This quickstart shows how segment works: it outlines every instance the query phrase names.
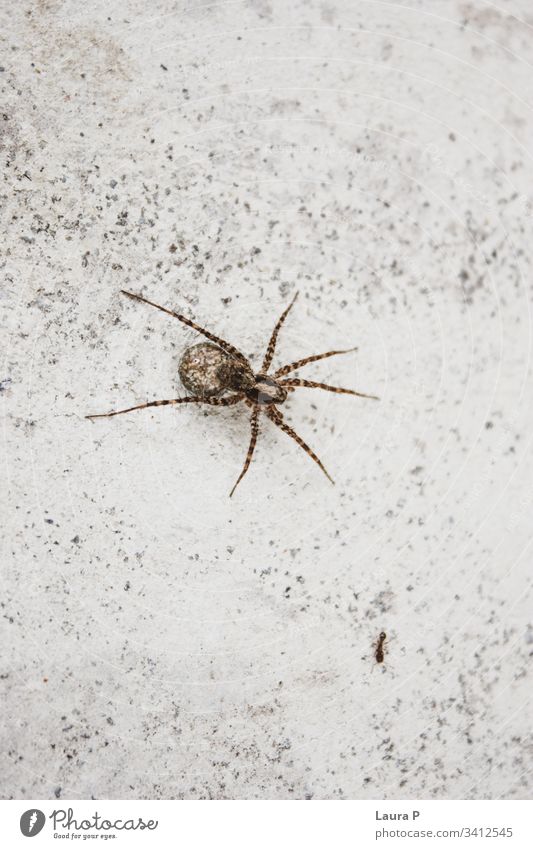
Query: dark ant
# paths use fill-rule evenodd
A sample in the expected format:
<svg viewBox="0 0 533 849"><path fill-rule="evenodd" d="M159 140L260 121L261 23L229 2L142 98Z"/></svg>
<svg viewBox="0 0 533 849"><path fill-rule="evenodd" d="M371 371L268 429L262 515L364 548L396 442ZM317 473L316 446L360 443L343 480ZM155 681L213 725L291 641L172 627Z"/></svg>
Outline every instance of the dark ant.
<svg viewBox="0 0 533 849"><path fill-rule="evenodd" d="M386 632L380 632L378 640L376 645L375 654L375 658L376 662L380 664L384 662L384 644L387 637Z"/></svg>

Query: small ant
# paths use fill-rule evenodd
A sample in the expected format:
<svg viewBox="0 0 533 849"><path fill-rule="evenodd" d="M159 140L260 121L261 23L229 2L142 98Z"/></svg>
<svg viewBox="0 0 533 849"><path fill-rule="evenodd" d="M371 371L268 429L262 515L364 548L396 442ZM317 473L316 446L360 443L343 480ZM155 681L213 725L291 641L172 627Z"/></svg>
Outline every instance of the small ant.
<svg viewBox="0 0 533 849"><path fill-rule="evenodd" d="M375 659L378 664L384 663L384 643L387 638L386 632L380 632L378 640L376 645L375 654Z"/></svg>

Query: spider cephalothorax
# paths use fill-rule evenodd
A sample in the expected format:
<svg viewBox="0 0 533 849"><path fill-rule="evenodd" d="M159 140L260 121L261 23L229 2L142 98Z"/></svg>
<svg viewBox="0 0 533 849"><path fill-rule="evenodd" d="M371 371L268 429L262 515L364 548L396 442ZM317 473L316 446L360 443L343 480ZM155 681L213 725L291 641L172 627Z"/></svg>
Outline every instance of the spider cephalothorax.
<svg viewBox="0 0 533 849"><path fill-rule="evenodd" d="M202 403L215 406L230 406L243 401L251 410L251 437L245 464L231 492L230 497L247 471L254 451L259 430L259 416L263 411L271 421L296 441L317 464L332 483L332 479L319 459L311 449L285 421L278 408L297 387L319 388L327 391L374 399L376 396L293 377L288 379L286 375L307 364L336 355L356 350L356 348L332 351L307 357L284 366L272 374L268 373L274 354L279 331L297 297L297 293L280 318L274 329L259 373L255 373L246 357L234 346L201 327L186 317L156 304L139 295L121 290L123 295L150 305L176 318L206 337L211 342L197 344L186 349L179 364L179 375L184 386L192 395L183 398L153 401L110 413L90 415L86 418L108 417L150 407L188 403Z"/></svg>

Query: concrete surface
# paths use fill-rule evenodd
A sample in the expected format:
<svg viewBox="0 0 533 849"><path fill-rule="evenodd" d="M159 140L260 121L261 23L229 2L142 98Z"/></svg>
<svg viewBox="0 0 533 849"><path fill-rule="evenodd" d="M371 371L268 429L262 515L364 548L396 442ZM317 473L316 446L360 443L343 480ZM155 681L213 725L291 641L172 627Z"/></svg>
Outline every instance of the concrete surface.
<svg viewBox="0 0 533 849"><path fill-rule="evenodd" d="M256 0L217 3L54 0L12 5L3 0L1 33L2 313L4 430L2 633L2 796L20 798L520 798L530 795L532 759L529 662L533 643L530 588L533 491L531 381L532 111L533 16L529 0L371 2ZM251 470L231 502L227 497L244 460L249 434L247 410L160 409L90 423L84 414L181 394L176 370L182 351L200 337L164 315L119 296L122 287L194 316L258 359L278 316L297 287L302 292L280 338L276 363L335 347L359 346L359 353L306 367L305 375L376 393L379 403L303 389L286 404L287 417L318 452L336 480L335 488L287 436L265 425ZM381 630L388 632L386 663L373 662L373 644Z"/></svg>

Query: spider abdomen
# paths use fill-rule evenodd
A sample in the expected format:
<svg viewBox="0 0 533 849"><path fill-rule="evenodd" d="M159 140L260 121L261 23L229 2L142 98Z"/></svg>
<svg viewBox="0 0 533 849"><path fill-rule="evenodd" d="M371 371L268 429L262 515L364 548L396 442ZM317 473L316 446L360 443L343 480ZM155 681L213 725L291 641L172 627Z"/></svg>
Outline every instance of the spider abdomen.
<svg viewBox="0 0 533 849"><path fill-rule="evenodd" d="M227 390L247 392L250 387L254 385L255 379L252 371L246 362L239 360L214 344L208 343L200 343L187 349L182 356L179 366L179 374L181 381L186 389L193 394L205 398L217 396Z"/></svg>
<svg viewBox="0 0 533 849"><path fill-rule="evenodd" d="M227 371L232 359L228 353L211 343L200 343L186 349L179 363L179 378L188 392L203 397L211 397L219 395L228 388Z"/></svg>

